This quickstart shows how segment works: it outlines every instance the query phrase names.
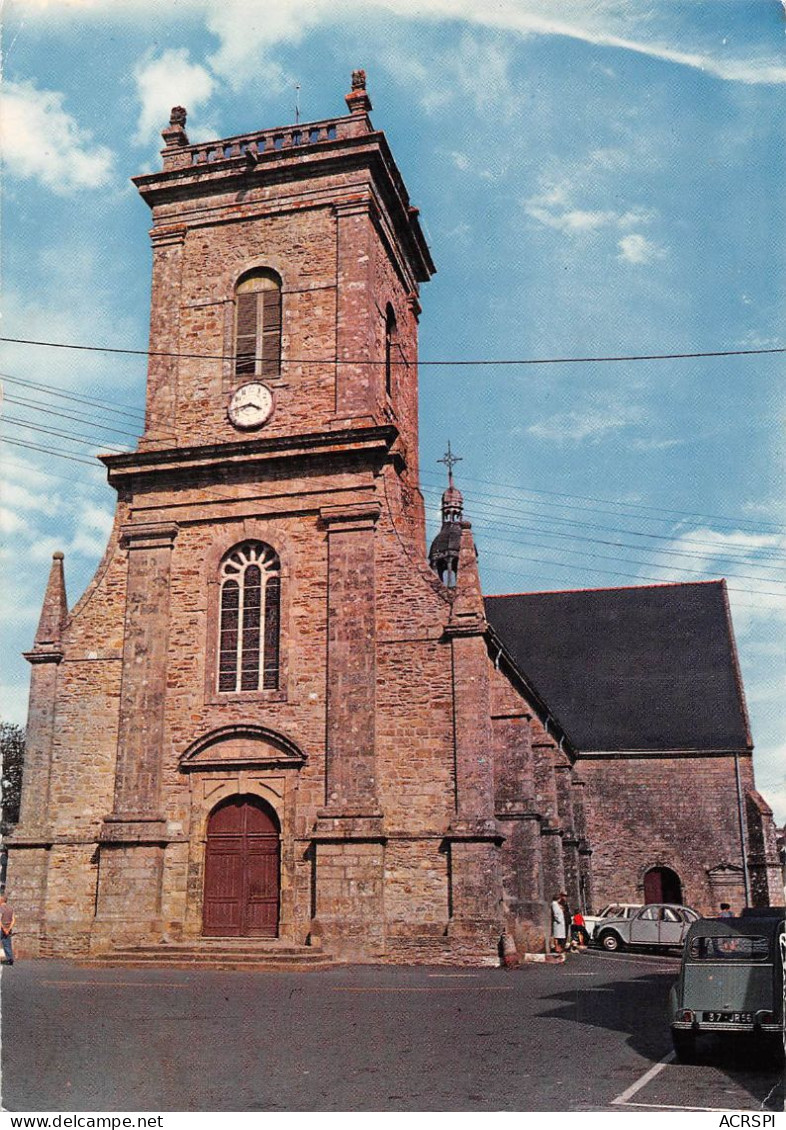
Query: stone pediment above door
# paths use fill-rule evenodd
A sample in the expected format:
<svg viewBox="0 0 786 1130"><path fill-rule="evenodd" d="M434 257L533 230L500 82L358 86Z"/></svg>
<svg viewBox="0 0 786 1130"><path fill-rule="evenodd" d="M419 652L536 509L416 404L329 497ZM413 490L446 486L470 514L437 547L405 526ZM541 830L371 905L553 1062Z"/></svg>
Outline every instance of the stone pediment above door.
<svg viewBox="0 0 786 1130"><path fill-rule="evenodd" d="M290 738L262 726L250 724L223 727L200 737L187 749L179 764L182 771L235 767L285 767L298 769L306 763L307 758Z"/></svg>

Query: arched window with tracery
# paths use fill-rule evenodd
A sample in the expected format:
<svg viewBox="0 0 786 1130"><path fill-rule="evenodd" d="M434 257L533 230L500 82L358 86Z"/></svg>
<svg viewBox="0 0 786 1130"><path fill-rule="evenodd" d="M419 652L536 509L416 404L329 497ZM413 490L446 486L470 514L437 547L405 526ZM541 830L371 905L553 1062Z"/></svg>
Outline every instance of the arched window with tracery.
<svg viewBox="0 0 786 1130"><path fill-rule="evenodd" d="M218 688L220 692L278 690L280 661L280 560L272 548L259 541L247 541L233 548L222 561L220 572L220 602Z"/></svg>
<svg viewBox="0 0 786 1130"><path fill-rule="evenodd" d="M235 375L240 376L255 376L265 378L277 378L280 374L281 350L281 280L274 271L266 269L258 269L248 273L241 278L236 287L235 356Z"/></svg>

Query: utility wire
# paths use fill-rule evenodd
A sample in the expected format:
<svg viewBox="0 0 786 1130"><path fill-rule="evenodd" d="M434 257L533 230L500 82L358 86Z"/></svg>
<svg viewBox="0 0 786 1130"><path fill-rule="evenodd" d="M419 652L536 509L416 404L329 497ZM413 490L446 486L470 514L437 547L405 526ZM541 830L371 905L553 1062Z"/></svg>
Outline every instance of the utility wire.
<svg viewBox="0 0 786 1130"><path fill-rule="evenodd" d="M653 568L662 568L674 573L682 573L700 576L714 575L714 571L691 568L685 565L674 565L670 563L659 564L650 560L643 560L626 556L622 559L625 563ZM517 546L522 545L533 546L539 549L553 549L558 547L549 546L537 541L524 541L507 538L499 534L493 526L480 527L490 531L489 538L490 542ZM559 547L559 553L580 556L582 560L586 557L620 563L620 556L601 554L582 548ZM778 583L786 585L786 580L780 581L773 577L752 576L724 570L728 576L741 580L748 580L757 583ZM786 599L786 590L781 595ZM768 595L779 595L772 593Z"/></svg>
<svg viewBox="0 0 786 1130"><path fill-rule="evenodd" d="M588 566L588 571L598 573L607 576L623 577L641 582L646 581L660 584L669 583L662 577L650 577L639 574L631 574L619 571L606 569L600 569L593 566ZM576 566L571 563L556 561L552 559L544 559L522 554L508 554L508 559L529 561L571 570L575 570ZM743 593L747 595L770 596L786 600L786 593L780 593L727 586L730 592Z"/></svg>
<svg viewBox="0 0 786 1130"><path fill-rule="evenodd" d="M603 525L599 523L586 522L557 515L548 515L549 522L577 528L595 530L673 543L677 535L683 543L714 551L718 548L715 544L679 535L647 532ZM518 517L524 515L541 520L545 517L540 512L518 507L509 507L496 504L481 503L477 508L479 518L485 509L493 509L495 513L507 517L511 515ZM767 556L780 556L776 551L764 550ZM472 502L472 495L466 495L465 500Z"/></svg>
<svg viewBox="0 0 786 1130"><path fill-rule="evenodd" d="M90 466L96 466L91 460L83 459L61 449L46 448L39 445L3 437L2 442L29 449L43 452ZM507 552L505 556L505 560L524 560L564 569L576 569L575 565L550 558L545 559L525 554ZM592 565L584 566L591 572L608 576L622 577L639 581L646 580L664 583L663 577L650 577L597 567ZM765 590L729 586L729 591L756 596L770 596L786 598L786 594L777 593ZM614 562L619 558L578 550L564 551L575 556L598 558ZM237 497L218 493L210 499L210 503L224 501L237 502ZM673 572L686 572L706 575L705 571L691 570L670 565L666 567ZM493 539L518 546L523 543L495 536L495 527L489 526ZM744 577L738 574L728 574L736 578L762 581L767 579ZM647 566L654 567L654 562L634 562ZM550 549L554 547L545 546L540 543L533 543L540 548ZM35 430L49 430L36 428Z"/></svg>
<svg viewBox="0 0 786 1130"><path fill-rule="evenodd" d="M763 524L780 529L785 527L768 521L756 522L750 519L649 506L605 498L598 496L585 496L534 488L525 488L522 493L543 495L555 498L576 499L649 512L653 511L693 518L704 518L715 521L721 521L754 526L759 530ZM119 406L100 399L87 397L62 391L55 386L27 380L2 373L2 378L10 383L17 384L51 393L58 397L72 400L101 408L106 411L120 415L129 415L136 419L144 419L143 411L132 409L128 406ZM466 482L477 482L491 486L499 486L506 490L512 489L510 485L489 480L466 477ZM50 343L59 348L97 349L100 347L72 346ZM436 473L422 470L421 477L437 478ZM166 356L198 356L188 355L166 354ZM567 503L556 503L554 505L567 506ZM1 338L0 340L23 340ZM49 344L42 342L36 342L32 344Z"/></svg>
<svg viewBox="0 0 786 1130"><path fill-rule="evenodd" d="M472 529L490 530L495 538L513 544L539 544L543 548L560 550L560 546L547 545L534 541L531 537L505 538L504 534L529 533L541 538L559 538L575 543L598 545L640 552L649 548L562 532L545 529L541 527L510 527L496 522L472 519ZM662 549L661 553L669 558L674 556L699 561L706 560L709 555L715 560L729 562L732 566L740 565L772 571L785 578L782 582L777 576L766 576L748 577L747 579L762 581L771 580L777 583L786 583L783 566L761 563L750 557L740 558L727 555L720 549L701 554L695 554L678 550ZM638 563L645 564L652 564L651 560ZM735 576L743 577L744 574L734 573ZM623 555L617 554L615 560Z"/></svg>
<svg viewBox="0 0 786 1130"><path fill-rule="evenodd" d="M639 511L646 520L667 523L669 519L654 517L655 513L727 523L739 526L748 525L760 531L763 525L782 532L786 527L766 520L755 521L743 517L712 514L658 507L595 496L586 496L529 487L520 489L509 484L467 476L462 481L497 487L525 495L541 495L550 499L562 499L603 504L609 506ZM63 392L54 386L28 381L2 374L3 378L11 383L27 386L67 399L97 407L110 414L125 416L132 414L107 402ZM527 504L535 506L549 505L563 509L576 509L572 501L543 503L535 499L526 499ZM486 492L475 492L473 497L487 499L500 499L516 504L516 498L511 494L502 495ZM582 506L581 510L627 519L627 515L616 510L605 510L595 506ZM442 482L442 477L435 472L421 469L421 478ZM117 433L137 438L136 433L129 433L119 429L114 429ZM143 417L141 411L136 416L140 421Z"/></svg>
<svg viewBox="0 0 786 1130"><path fill-rule="evenodd" d="M574 542L578 541L625 550L643 548L626 542L588 536L575 533L545 529L542 525L536 528L516 523L507 525L498 523L493 526L482 521L482 513L490 511L503 517L510 513L519 518L523 513L533 513L520 507L512 508L485 502L479 508L476 525L497 532L531 534L552 539L557 538ZM703 547L712 554L715 559L737 564L744 562L757 568L775 570L778 566L752 561L750 552L734 553L734 547L725 547L683 537L683 544ZM606 530L640 538L656 538L674 543L674 536L647 533L622 529L618 527L605 527L549 515L549 521L556 520L568 525L572 532L574 527ZM52 429L8 416L8 422L20 427L71 440L75 442L93 444L94 438L66 430ZM707 553L695 554L686 550L664 549L664 555L698 559L705 557ZM521 539L501 538L501 540L516 544L533 544L531 539ZM49 409L52 414L71 419L79 419L66 414ZM765 579L736 573L738 577L755 581ZM123 450L115 445L106 445L118 450ZM685 572L699 572L685 568ZM544 520L536 512L534 516ZM638 560L639 565L648 563ZM608 555L599 555L608 559ZM112 432L116 429L106 428Z"/></svg>
<svg viewBox="0 0 786 1130"><path fill-rule="evenodd" d="M141 410L132 408L126 405L117 405L107 401L78 394L63 391L54 386L17 377L12 376L6 373L0 373L0 378L10 383L41 391L52 393L60 398L77 402L94 407L98 407L135 420L144 420L144 414Z"/></svg>
<svg viewBox="0 0 786 1130"><path fill-rule="evenodd" d="M94 426L101 430L115 434L124 435L134 439L138 438L137 433L130 433L91 417L59 411L53 408L45 402L6 395L5 402L25 408L43 408L49 416L54 416Z"/></svg>
<svg viewBox="0 0 786 1130"><path fill-rule="evenodd" d="M6 416L5 420L9 423L37 432L51 435L76 442L88 444L92 446L95 442L93 437L84 437L68 431L52 429L42 425L33 424L22 421L10 416ZM105 445L110 450L117 453L123 453L128 449L115 445Z"/></svg>
<svg viewBox="0 0 786 1130"><path fill-rule="evenodd" d="M490 510L495 514L505 516L511 513L520 518L522 512L521 508L514 509L485 502L479 509L479 514L475 521L476 527L490 530L498 536L500 540L509 544L538 544L545 548L552 548L525 537L516 539L500 537L500 533L517 534L533 534L551 539L560 538L567 541L601 545L624 550L640 550L642 547L625 542L593 537L573 532L575 527L606 529L624 533L628 536L655 538L672 542L675 538L664 535L651 534L588 523L557 517L556 520L568 525L572 532L550 530L542 526L534 527L516 523L512 524L483 522L482 515ZM722 546L685 538L682 543L703 546L718 560L739 564L745 563L761 569L776 570L777 566L751 561L751 553L744 553L738 555ZM93 443L93 438L65 430L53 429L8 417L8 422L21 427L81 443ZM695 554L686 550L663 549L665 556L698 559L706 557L706 553ZM766 578L734 573L738 578L760 581ZM684 572L705 572L684 567ZM647 565L646 561L639 560L635 563ZM585 550L586 556L594 556ZM596 555L608 559L608 555Z"/></svg>
<svg viewBox="0 0 786 1130"><path fill-rule="evenodd" d="M43 446L4 436L0 438L0 443L7 444L44 453L50 455L92 467L96 466L95 462L58 449Z"/></svg>
<svg viewBox="0 0 786 1130"><path fill-rule="evenodd" d="M550 497L578 500L582 502L597 502L602 504L697 519L752 525L759 529L762 524L774 526L777 530L786 530L786 525L764 521L760 523L748 518L709 514L692 511L670 509L595 496L586 496L534 488L516 488L509 484L461 475L462 482L479 483L485 486L497 486L507 491L514 490L518 493L543 495ZM444 483L444 476L435 471L421 469L420 473L421 477L430 478ZM615 511L598 510L597 512L617 515ZM505 500L515 501L510 495L504 495ZM553 503L564 508L570 503ZM491 493L482 497L500 497ZM651 518L647 520L665 521L668 519L657 519ZM583 509L595 510L594 506Z"/></svg>
<svg viewBox="0 0 786 1130"><path fill-rule="evenodd" d="M78 482L93 487L97 487L103 490L107 486L105 476L97 477L84 476L77 479L71 473L57 474L48 467L44 469L30 462L26 462L5 457L2 462L2 468L9 472L16 471L24 475L33 474L36 478L41 478L74 485ZM105 472L105 468L97 461L89 461L80 457L63 455L63 458L69 458L76 462L88 465L97 473ZM40 450L49 453L49 449L33 446L33 450ZM25 489L35 491L35 487L28 484L24 484ZM10 441L4 437L0 437L0 444Z"/></svg>
<svg viewBox="0 0 786 1130"><path fill-rule="evenodd" d="M345 358L290 358L283 360L281 364L308 364L331 365L340 364L378 366L392 364L407 367L416 364L421 367L520 366L556 364L577 364L713 358L737 356L756 356L786 353L786 347L769 348L680 352L666 353L506 359L492 358L447 360L391 361L385 358L377 360ZM0 337L1 342L71 350L139 356L204 360L232 360L234 356L226 354L206 354L108 347L40 340Z"/></svg>
<svg viewBox="0 0 786 1130"><path fill-rule="evenodd" d="M545 592L561 592L592 591L593 585L577 586L566 589L560 578L552 576L547 573L540 576L539 585L554 585L554 588L526 589L526 595L533 595ZM746 589L739 589L727 585L727 591L736 594L733 603L735 608L740 607L762 609L761 602L740 599L740 594L747 595L767 595L754 593ZM494 575L516 578L520 584L522 571L498 568L495 564L494 569ZM589 565L587 571L604 577L610 575L607 571ZM503 592L484 593L484 597L490 597L517 595ZM662 578L651 583L669 585L670 581L664 581ZM641 583L645 579L634 575L632 579L637 580ZM544 562L544 564L552 564L562 567L559 562Z"/></svg>

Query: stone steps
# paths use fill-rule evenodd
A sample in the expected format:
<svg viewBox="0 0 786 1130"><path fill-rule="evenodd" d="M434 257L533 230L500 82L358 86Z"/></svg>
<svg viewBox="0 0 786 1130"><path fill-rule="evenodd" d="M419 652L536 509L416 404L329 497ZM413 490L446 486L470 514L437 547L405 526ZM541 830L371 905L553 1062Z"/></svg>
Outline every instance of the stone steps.
<svg viewBox="0 0 786 1130"><path fill-rule="evenodd" d="M274 939L205 938L195 942L173 942L122 947L81 960L80 964L98 967L104 966L182 968L206 968L220 970L315 970L336 965L335 959L320 950Z"/></svg>

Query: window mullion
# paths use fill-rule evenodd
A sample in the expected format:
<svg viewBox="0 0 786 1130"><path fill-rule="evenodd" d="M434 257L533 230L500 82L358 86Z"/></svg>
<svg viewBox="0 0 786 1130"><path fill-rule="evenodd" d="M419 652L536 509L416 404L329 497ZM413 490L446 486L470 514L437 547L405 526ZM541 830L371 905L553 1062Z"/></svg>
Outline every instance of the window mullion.
<svg viewBox="0 0 786 1130"><path fill-rule="evenodd" d="M240 585L238 616L238 631L237 636L236 659L235 691L240 691L242 684L242 661L244 632L245 610L245 582L246 572L244 568Z"/></svg>
<svg viewBox="0 0 786 1130"><path fill-rule="evenodd" d="M264 346L263 342L264 328L264 303L263 299L264 291L258 291L255 296L256 298L256 325L257 329L255 367L255 373L258 377L262 375L263 368Z"/></svg>

